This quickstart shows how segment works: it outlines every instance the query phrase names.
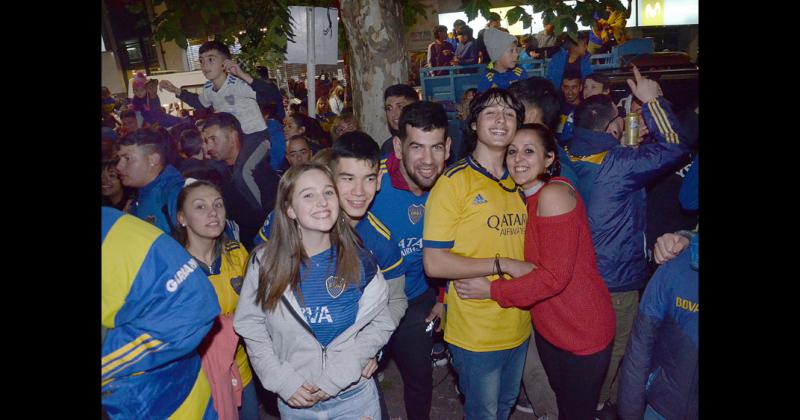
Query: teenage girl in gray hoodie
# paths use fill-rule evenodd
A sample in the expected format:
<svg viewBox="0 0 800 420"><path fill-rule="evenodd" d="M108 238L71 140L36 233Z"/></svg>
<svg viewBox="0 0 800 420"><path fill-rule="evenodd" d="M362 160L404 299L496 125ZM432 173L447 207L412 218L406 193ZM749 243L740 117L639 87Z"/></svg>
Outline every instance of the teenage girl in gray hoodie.
<svg viewBox="0 0 800 420"><path fill-rule="evenodd" d="M339 206L338 196L332 174L328 168L316 163L306 163L289 169L283 176L278 187L271 240L252 252L234 321L234 328L244 339L253 369L265 388L279 395L278 408L283 419L352 418L369 417L380 420L380 410L375 382L361 375L365 366L388 341L395 327L388 309L388 288L374 258L362 245Z"/></svg>

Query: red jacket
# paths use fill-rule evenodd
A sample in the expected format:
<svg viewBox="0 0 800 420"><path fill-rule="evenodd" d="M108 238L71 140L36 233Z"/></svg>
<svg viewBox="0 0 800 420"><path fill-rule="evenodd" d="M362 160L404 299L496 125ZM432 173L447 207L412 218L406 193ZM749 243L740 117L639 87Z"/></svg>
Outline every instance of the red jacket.
<svg viewBox="0 0 800 420"><path fill-rule="evenodd" d="M528 218L525 237L525 259L538 267L526 275L509 281L495 281L491 283L491 297L502 307L529 307L536 332L556 347L577 355L589 355L601 351L613 340L615 332L615 315L612 307L610 294L597 269L593 244L583 201L576 192L577 201L576 206L572 211L561 215L546 217L537 216L537 207L540 191L527 198ZM573 186L564 178L553 178L550 182L557 179Z"/></svg>

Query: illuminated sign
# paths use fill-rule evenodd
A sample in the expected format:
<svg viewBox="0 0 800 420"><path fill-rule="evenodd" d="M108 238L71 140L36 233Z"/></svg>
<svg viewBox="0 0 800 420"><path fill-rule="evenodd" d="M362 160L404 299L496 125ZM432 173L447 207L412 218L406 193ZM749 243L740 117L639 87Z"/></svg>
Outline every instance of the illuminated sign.
<svg viewBox="0 0 800 420"><path fill-rule="evenodd" d="M664 24L664 0L642 0L642 26L658 26Z"/></svg>

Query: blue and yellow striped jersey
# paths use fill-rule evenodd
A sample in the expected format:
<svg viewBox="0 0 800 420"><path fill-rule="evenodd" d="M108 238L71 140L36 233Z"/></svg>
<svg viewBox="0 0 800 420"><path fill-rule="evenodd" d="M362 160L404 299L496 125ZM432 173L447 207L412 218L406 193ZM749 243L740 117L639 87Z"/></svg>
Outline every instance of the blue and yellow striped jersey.
<svg viewBox="0 0 800 420"><path fill-rule="evenodd" d="M102 404L111 418L217 418L210 397L210 387L200 367L200 359L196 349L207 333L220 310L213 287L194 259L172 238L147 222L109 207L102 207L102 276L101 325L107 331L103 339L101 355Z"/></svg>

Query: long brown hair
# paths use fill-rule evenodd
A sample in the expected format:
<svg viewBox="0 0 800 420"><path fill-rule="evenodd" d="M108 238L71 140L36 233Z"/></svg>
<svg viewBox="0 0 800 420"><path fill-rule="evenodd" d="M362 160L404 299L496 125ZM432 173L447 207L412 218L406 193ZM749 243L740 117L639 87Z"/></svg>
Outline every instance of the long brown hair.
<svg viewBox="0 0 800 420"><path fill-rule="evenodd" d="M302 174L312 170L319 170L329 178L338 196L332 171L328 167L316 162L308 162L292 167L283 174L278 187L269 241L253 251L258 252L261 247L265 248L259 267L259 283L255 301L265 310L274 310L287 287L300 296L300 264L308 264L309 259L302 242L300 232L296 221L289 218L286 212L292 203L292 197L297 181ZM357 250L364 246L349 223L349 219L343 210L340 210L337 220L330 233L331 246L335 249L337 259L336 276L345 279L346 287L360 280L360 264Z"/></svg>

